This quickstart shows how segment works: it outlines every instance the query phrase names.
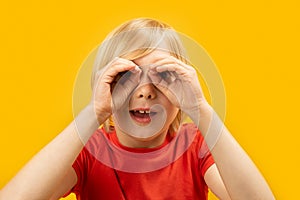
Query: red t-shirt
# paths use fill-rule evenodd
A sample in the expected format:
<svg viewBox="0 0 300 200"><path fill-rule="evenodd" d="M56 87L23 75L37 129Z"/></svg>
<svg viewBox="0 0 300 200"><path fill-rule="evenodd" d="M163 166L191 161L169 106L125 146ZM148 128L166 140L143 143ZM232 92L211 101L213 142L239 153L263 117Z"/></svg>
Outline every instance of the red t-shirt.
<svg viewBox="0 0 300 200"><path fill-rule="evenodd" d="M208 188L203 178L206 171L214 162L212 157L208 150L203 138L196 126L192 124L184 124L174 138L167 137L165 142L159 148L132 148L126 147L119 143L115 132L111 133L107 133L102 129L98 129L93 135L77 158L73 165L77 175L78 179L77 183L70 192L74 192L79 200L96 200L100 199L111 200L157 200L176 199L180 200L193 199L207 199Z"/></svg>

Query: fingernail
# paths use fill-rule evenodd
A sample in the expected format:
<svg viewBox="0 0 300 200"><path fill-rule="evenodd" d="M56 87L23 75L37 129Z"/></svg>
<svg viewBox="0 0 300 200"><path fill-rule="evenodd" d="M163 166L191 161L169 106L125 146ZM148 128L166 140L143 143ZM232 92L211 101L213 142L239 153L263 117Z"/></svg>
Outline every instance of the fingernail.
<svg viewBox="0 0 300 200"><path fill-rule="evenodd" d="M140 71L141 71L140 67L136 65L135 64L135 69L134 67L135 71L139 72Z"/></svg>
<svg viewBox="0 0 300 200"><path fill-rule="evenodd" d="M139 72L140 70L138 66L136 64L135 67L130 71L134 73L136 72Z"/></svg>

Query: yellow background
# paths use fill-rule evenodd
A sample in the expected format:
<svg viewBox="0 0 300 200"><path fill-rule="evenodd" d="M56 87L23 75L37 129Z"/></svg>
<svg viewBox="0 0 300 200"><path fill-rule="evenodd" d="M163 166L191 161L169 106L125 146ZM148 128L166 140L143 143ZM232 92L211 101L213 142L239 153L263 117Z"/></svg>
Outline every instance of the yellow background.
<svg viewBox="0 0 300 200"><path fill-rule="evenodd" d="M163 1L159 0L145 1L60 1L56 0L34 1L1 1L0 6L0 47L1 51L0 84L1 135L0 144L0 189L36 153L62 130L72 119L72 95L75 78L81 64L88 55L104 38L113 28L127 20L138 17L150 17L162 20L172 25L175 29L188 35L204 46L215 62L219 69L225 85L227 97L227 106L226 123L232 133L253 159L269 183L277 199L296 199L298 195L300 161L299 156L299 121L299 57L300 33L299 6L297 1L284 1L256 0L248 2L240 1Z"/></svg>

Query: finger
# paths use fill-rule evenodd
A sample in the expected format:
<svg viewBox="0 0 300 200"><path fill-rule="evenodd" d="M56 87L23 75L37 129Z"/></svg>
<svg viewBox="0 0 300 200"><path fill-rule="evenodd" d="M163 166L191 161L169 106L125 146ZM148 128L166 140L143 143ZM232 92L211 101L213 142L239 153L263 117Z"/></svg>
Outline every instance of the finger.
<svg viewBox="0 0 300 200"><path fill-rule="evenodd" d="M174 72L175 77L185 81L192 82L198 79L196 71L193 67L185 65L180 65L176 63L168 63L170 64L159 65L151 68L154 68L152 69L160 73L166 72Z"/></svg>
<svg viewBox="0 0 300 200"><path fill-rule="evenodd" d="M175 64L185 64L178 59L172 56L165 56L167 57L163 57L161 58L156 60L154 64L155 65L173 64L171 63Z"/></svg>
<svg viewBox="0 0 300 200"><path fill-rule="evenodd" d="M138 67L134 62L124 59L119 58L119 59L114 62L109 66L107 70L108 74L113 75L111 76L116 76L118 73L132 70L134 71L138 71L139 68Z"/></svg>
<svg viewBox="0 0 300 200"><path fill-rule="evenodd" d="M168 98L171 103L177 107L180 107L180 103L182 100L181 93L182 93L180 85L182 83L178 80L175 80L173 83L167 86L160 84L156 84L155 86Z"/></svg>
<svg viewBox="0 0 300 200"><path fill-rule="evenodd" d="M177 64L173 64L173 63L171 64L166 64L158 66L157 65L155 69L158 73L167 72L173 72L180 76L183 76L188 74L187 68L186 70L183 66Z"/></svg>
<svg viewBox="0 0 300 200"><path fill-rule="evenodd" d="M122 64L120 58L116 57L105 66L97 71L96 75L96 79L97 79L105 75L110 74L111 74L112 70L113 72L115 67L116 69L116 65L120 65ZM126 63L123 62L123 63L126 67ZM129 64L128 62L127 64ZM121 70L122 72L122 69Z"/></svg>
<svg viewBox="0 0 300 200"><path fill-rule="evenodd" d="M191 66L178 59L173 56L169 56L167 57L166 57L159 59L155 62L154 66L159 66L169 64L177 64L187 69L188 70L194 70L194 67Z"/></svg>
<svg viewBox="0 0 300 200"><path fill-rule="evenodd" d="M134 73L136 73L140 71L139 67L133 62L125 59L119 58L115 60L109 65L108 65L106 70L103 74L104 82L109 83L109 84L112 83L117 75L122 72L131 71Z"/></svg>
<svg viewBox="0 0 300 200"><path fill-rule="evenodd" d="M177 98L176 91L179 92L181 88L181 82L180 80L175 78L171 81L169 80L172 78L169 78L165 79L160 76L159 73L156 72L152 70L148 72L148 76L149 76L152 82L156 87L159 90L170 100L170 102L176 106L180 105L179 104L179 99L181 98Z"/></svg>
<svg viewBox="0 0 300 200"><path fill-rule="evenodd" d="M113 100L113 105L115 110L117 110L123 106L126 105L125 103L128 99L130 95L135 89L139 83L140 81L140 77L141 71L139 72L134 73L130 72L126 72L126 74L124 74L116 84L114 89L113 90L112 94Z"/></svg>
<svg viewBox="0 0 300 200"><path fill-rule="evenodd" d="M122 77L121 79L125 79L121 81L123 83L121 84L130 88L134 88L139 84L141 76L141 70L133 73L131 71L126 73L130 74L128 76L124 76L124 78Z"/></svg>
<svg viewBox="0 0 300 200"><path fill-rule="evenodd" d="M159 75L159 73L153 70L149 70L148 73L148 75L150 79L154 85L158 85L162 86L167 87L168 84L165 79L161 78L163 77Z"/></svg>

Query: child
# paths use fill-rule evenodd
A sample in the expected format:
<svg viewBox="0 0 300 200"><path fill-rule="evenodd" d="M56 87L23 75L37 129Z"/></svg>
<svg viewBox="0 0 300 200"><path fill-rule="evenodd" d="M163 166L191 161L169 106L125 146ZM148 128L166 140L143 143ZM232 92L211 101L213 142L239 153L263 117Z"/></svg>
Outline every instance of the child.
<svg viewBox="0 0 300 200"><path fill-rule="evenodd" d="M208 188L221 199L275 199L264 179L250 159L234 139L204 97L195 70L188 62L182 45L174 30L164 23L151 19L135 19L122 25L112 32L99 48L92 77L93 97L91 101L68 127L34 157L2 190L0 194L0 199L57 199L72 192L76 193L77 199L156 199L207 199ZM188 115L193 123L182 124L183 114Z"/></svg>

